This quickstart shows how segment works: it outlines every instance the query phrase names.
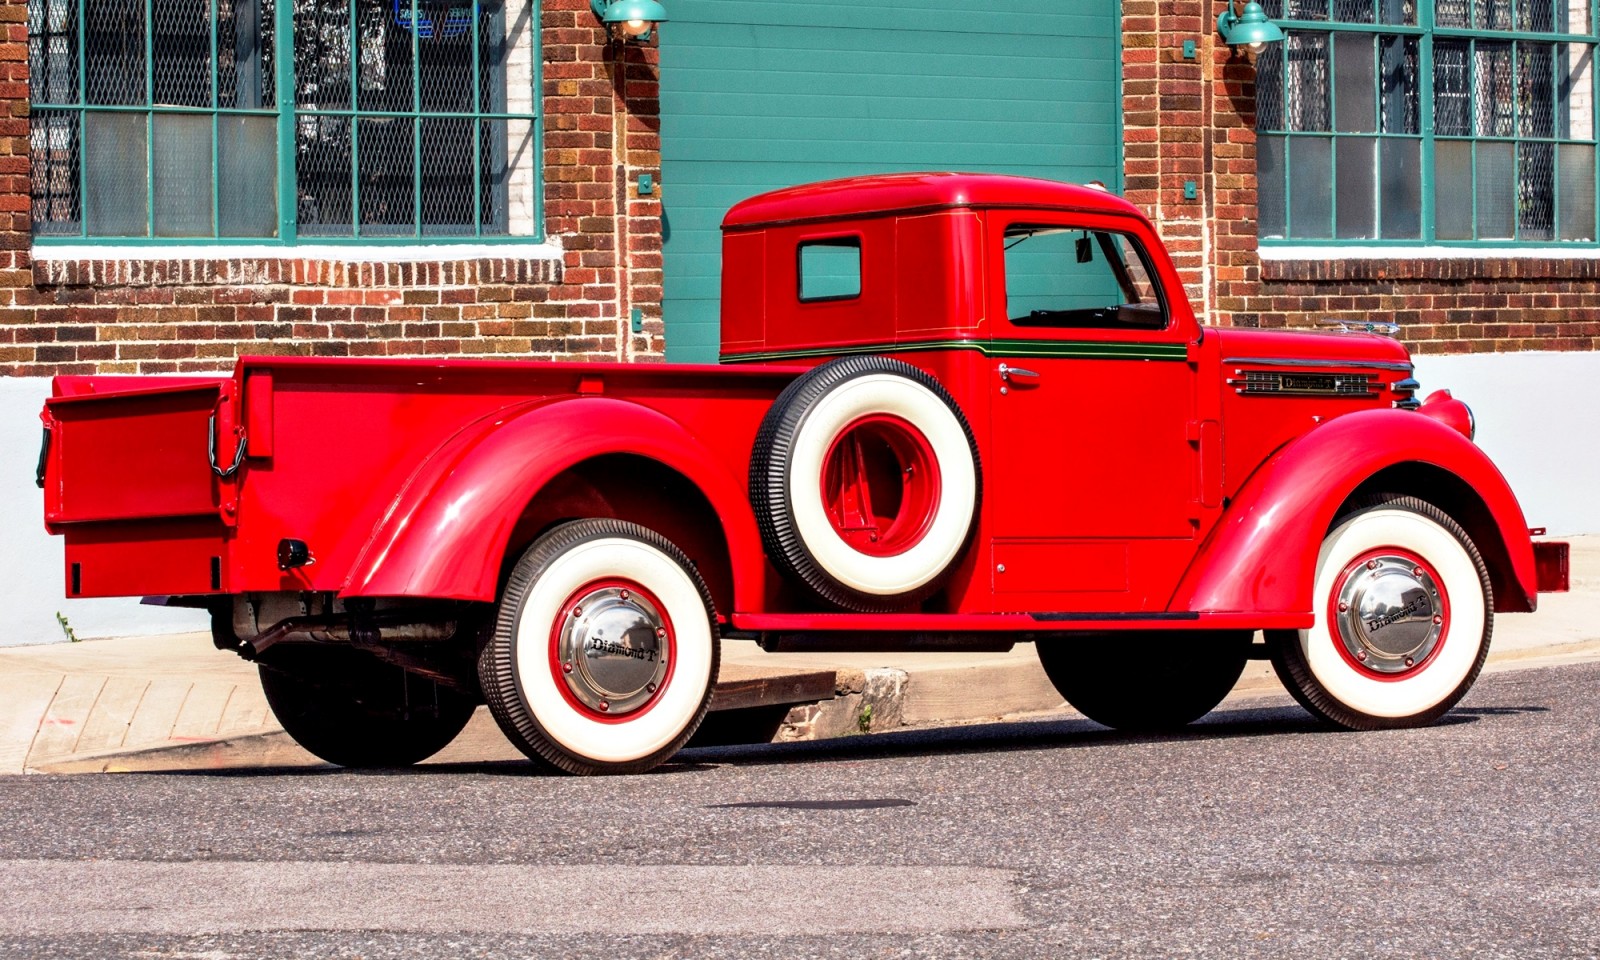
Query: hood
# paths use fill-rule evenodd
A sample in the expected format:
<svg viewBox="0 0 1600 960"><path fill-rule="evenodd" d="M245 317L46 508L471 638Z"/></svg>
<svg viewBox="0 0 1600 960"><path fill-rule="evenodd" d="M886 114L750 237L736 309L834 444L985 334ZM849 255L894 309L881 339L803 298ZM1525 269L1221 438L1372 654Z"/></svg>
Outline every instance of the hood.
<svg viewBox="0 0 1600 960"><path fill-rule="evenodd" d="M1408 349L1395 339L1380 334L1296 329L1207 328L1206 337L1217 337L1223 363L1245 360L1325 361L1331 365L1345 363L1410 365L1411 361Z"/></svg>

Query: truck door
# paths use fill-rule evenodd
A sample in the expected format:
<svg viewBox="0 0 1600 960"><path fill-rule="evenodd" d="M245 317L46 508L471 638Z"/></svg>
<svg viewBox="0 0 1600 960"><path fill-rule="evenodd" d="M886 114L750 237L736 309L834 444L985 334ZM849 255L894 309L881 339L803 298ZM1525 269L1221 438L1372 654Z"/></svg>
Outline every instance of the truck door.
<svg viewBox="0 0 1600 960"><path fill-rule="evenodd" d="M1190 551L1198 515L1194 368L1186 361L1197 328L1191 314L1157 283L1151 256L1125 218L1057 213L991 212L988 232L991 429L986 468L995 592L1003 609L1161 610Z"/></svg>

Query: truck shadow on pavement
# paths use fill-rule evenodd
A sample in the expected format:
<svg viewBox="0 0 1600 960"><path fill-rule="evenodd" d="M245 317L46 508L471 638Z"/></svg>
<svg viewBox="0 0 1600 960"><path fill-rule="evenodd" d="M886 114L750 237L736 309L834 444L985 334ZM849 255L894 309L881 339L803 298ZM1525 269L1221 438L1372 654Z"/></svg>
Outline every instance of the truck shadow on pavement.
<svg viewBox="0 0 1600 960"><path fill-rule="evenodd" d="M1363 735L1330 728L1295 705L1272 705L1218 711L1179 731L1164 733L1129 733L1112 730L1080 717L1053 718L923 727L825 740L686 748L666 764L644 776L671 776L706 772L721 766L757 766L983 753L1103 748L1130 744L1225 740L1238 738L1299 736L1358 737ZM512 777L544 776L543 769L521 760L432 763L397 769L349 770L331 766L281 766L142 771L143 775L239 778L295 776L417 776L473 774ZM1413 733L1517 715L1549 712L1551 708L1534 704L1456 708L1431 727Z"/></svg>
<svg viewBox="0 0 1600 960"><path fill-rule="evenodd" d="M1135 733L1112 730L1084 718L1023 720L921 728L826 740L698 748L682 751L674 761L737 766L880 758L1066 749L1090 749L1140 743L1225 740L1237 738L1317 735L1326 736L1361 736L1329 727L1296 706L1270 706L1218 711L1177 732ZM1547 708L1506 708L1453 711L1433 726L1442 727L1476 722L1483 713L1516 713Z"/></svg>

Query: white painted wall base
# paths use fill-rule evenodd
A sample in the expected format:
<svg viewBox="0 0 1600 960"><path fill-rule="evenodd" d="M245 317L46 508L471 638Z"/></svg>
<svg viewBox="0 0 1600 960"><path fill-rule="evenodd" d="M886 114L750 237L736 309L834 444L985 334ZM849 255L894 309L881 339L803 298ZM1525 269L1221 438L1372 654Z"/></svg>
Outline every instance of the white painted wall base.
<svg viewBox="0 0 1600 960"><path fill-rule="evenodd" d="M1418 357L1416 364L1424 394L1445 387L1473 407L1479 426L1478 442L1502 469L1521 501L1531 525L1547 526L1553 536L1600 532L1600 433L1588 418L1600 405L1600 354L1596 353L1532 353ZM0 379L0 592L6 614L0 633L0 645L55 642L66 639L55 614L65 615L79 638L182 632L206 629L205 616L194 611L142 606L137 600L63 600L63 554L61 542L43 531L41 494L32 481L40 437L38 413L49 390L48 379Z"/></svg>
<svg viewBox="0 0 1600 960"><path fill-rule="evenodd" d="M1600 352L1530 352L1416 357L1416 377L1422 384L1421 396L1445 387L1474 410L1478 426L1477 442L1503 472L1520 501L1530 526L1544 526L1555 536L1600 532L1600 432L1591 418L1600 407Z"/></svg>
<svg viewBox="0 0 1600 960"><path fill-rule="evenodd" d="M145 606L137 599L64 599L64 554L61 539L48 536L43 527L42 492L35 485L34 476L41 436L40 411L51 386L48 378L0 378L0 611L0 645L36 644L67 640L56 613L64 615L79 639L208 630L206 616L198 611Z"/></svg>

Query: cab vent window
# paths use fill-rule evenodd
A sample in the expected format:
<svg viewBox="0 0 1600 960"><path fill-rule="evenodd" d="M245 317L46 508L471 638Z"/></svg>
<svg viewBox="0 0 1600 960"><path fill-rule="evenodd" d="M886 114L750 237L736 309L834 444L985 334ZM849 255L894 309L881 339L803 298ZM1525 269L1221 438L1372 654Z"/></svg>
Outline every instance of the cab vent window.
<svg viewBox="0 0 1600 960"><path fill-rule="evenodd" d="M830 238L803 242L798 247L798 294L800 302L815 302L851 299L861 296L861 241L858 236Z"/></svg>

